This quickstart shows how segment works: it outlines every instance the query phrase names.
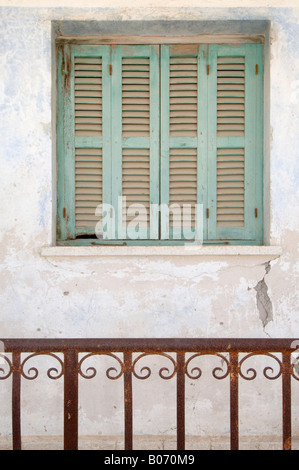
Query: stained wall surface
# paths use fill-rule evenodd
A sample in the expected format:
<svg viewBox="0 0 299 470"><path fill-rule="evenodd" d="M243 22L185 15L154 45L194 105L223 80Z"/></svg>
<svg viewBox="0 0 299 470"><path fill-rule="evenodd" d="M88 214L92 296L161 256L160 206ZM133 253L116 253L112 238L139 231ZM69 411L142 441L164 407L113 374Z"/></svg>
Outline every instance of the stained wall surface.
<svg viewBox="0 0 299 470"><path fill-rule="evenodd" d="M0 325L1 337L295 337L299 335L298 318L299 166L299 6L296 2L262 2L245 2L242 8L235 2L212 1L208 8L194 1L183 2L166 0L162 8L157 1L142 3L127 0L123 2L103 2L100 8L91 3L73 2L73 7L50 7L48 2L18 2L0 2L0 193L2 202L0 208ZM281 247L281 255L265 255L262 250L258 255L218 252L195 256L146 253L128 256L117 253L112 256L69 256L61 252L61 256L44 255L41 249L54 244L56 195L55 116L52 56L53 52L52 21L145 21L270 20L269 81L266 96L269 118L265 157L265 189L267 244ZM120 404L106 411L99 404L95 414L86 399L82 433L113 434L121 421ZM45 417L46 413L28 411L24 419L24 432L29 435L60 434L55 420ZM222 393L216 394L214 402L209 395L194 405L211 419L204 434L217 434L216 411L221 413ZM164 434L171 434L174 425L168 417L169 407L162 403L152 408L151 422L157 421ZM278 418L263 406L267 425L263 429L266 434L276 435L279 431ZM51 403L59 392L44 385L47 406L53 419L61 411ZM258 433L255 420L249 412L243 419L242 433ZM146 425L137 417L136 426L141 433L153 434L158 430ZM3 411L5 429L0 430L1 435L10 435L9 411ZM196 420L191 419L189 432L193 435L202 432ZM294 430L299 434L299 409L295 399ZM253 399L247 391L245 395L259 410L259 396ZM100 418L100 431L96 431L95 415ZM279 407L279 396L273 393L273 403ZM24 401L25 409L31 410L28 396Z"/></svg>

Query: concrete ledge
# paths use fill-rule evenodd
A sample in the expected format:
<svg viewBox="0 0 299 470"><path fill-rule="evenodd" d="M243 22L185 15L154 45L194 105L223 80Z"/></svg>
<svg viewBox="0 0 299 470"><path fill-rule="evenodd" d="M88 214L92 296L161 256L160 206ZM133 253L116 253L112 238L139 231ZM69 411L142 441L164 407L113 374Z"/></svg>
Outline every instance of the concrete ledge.
<svg viewBox="0 0 299 470"><path fill-rule="evenodd" d="M282 252L281 246L195 246L191 245L171 246L108 246L53 246L43 247L40 254L45 257L101 257L112 256L116 257L127 256L141 256L145 257L150 256L211 256L215 257L220 256L251 256L263 257L267 260L279 257Z"/></svg>

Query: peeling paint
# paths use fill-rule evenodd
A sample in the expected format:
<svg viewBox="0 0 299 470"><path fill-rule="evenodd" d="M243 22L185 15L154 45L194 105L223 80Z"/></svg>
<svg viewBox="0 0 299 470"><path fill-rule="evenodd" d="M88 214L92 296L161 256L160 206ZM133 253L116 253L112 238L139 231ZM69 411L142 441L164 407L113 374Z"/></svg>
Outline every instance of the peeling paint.
<svg viewBox="0 0 299 470"><path fill-rule="evenodd" d="M270 321L273 321L273 308L271 300L268 294L268 287L265 280L265 276L270 272L271 268L270 262L265 263L265 269L266 273L262 280L258 282L258 283L254 288L256 291L257 308L259 313L260 321L261 319L264 329Z"/></svg>

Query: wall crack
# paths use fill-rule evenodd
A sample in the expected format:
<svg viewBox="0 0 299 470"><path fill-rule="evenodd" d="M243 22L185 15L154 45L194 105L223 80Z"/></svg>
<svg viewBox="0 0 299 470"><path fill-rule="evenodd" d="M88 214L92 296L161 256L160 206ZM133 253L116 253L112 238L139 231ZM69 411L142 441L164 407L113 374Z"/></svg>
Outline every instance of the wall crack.
<svg viewBox="0 0 299 470"><path fill-rule="evenodd" d="M256 292L257 306L258 311L260 319L262 322L264 330L270 321L273 321L273 308L271 300L268 294L268 288L267 284L265 280L266 275L270 272L271 268L270 260L269 262L265 263L265 274L262 280L258 282L254 288Z"/></svg>

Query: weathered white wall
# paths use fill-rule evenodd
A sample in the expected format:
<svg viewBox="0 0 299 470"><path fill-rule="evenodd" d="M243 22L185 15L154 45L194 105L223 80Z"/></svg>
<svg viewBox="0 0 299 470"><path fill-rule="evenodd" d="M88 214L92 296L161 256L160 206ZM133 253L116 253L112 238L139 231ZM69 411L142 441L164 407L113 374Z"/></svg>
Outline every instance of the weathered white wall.
<svg viewBox="0 0 299 470"><path fill-rule="evenodd" d="M18 5L36 6L36 2L0 2L0 73L0 194L1 200L0 235L1 239L0 254L0 327L2 337L298 337L298 253L299 231L298 219L299 133L299 8L281 8L281 2L242 2L245 8L237 8L236 2L212 1L209 8L203 8L202 2L165 0L163 8L155 1L143 3L128 0L110 5L106 0L100 8L78 8L83 2L73 2L74 8L49 8L48 2L37 2L43 8L25 8ZM269 238L270 244L282 246L281 257L249 256L189 256L73 257L41 257L42 247L53 244L53 223L55 211L55 152L52 109L51 20L141 20L185 20L266 19L272 21L270 60L271 81L269 90L271 135L270 142L270 161L265 162L269 172ZM105 412L99 404L95 413L88 398L81 416L86 418L80 430L84 433L97 433L99 417L101 433L116 434L121 422L120 405ZM24 432L30 435L47 433L60 434L55 420L61 411L51 404L59 391L45 387L45 397L52 421L46 412L31 411L24 420ZM189 433L210 435L217 432L217 412L221 412L223 402L220 394L215 393L215 402L208 392L204 399L195 403L196 410L208 416L210 422L203 431L195 420L190 422ZM138 432L171 434L175 424L167 416L167 401L153 409L147 423L158 421L158 430L142 423L137 412L136 425ZM266 435L279 434L278 419L270 408L265 411L267 427L263 430ZM250 424L241 426L243 434L261 433L250 413L242 418ZM258 395L252 399L247 391L248 405L263 409ZM294 429L299 434L299 407L295 400ZM10 434L8 410L2 410L7 427L0 430L0 434ZM23 403L29 410L30 399L39 400L27 383L30 394ZM275 409L280 406L279 392L272 397ZM296 6L298 2L282 2L286 6Z"/></svg>

